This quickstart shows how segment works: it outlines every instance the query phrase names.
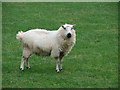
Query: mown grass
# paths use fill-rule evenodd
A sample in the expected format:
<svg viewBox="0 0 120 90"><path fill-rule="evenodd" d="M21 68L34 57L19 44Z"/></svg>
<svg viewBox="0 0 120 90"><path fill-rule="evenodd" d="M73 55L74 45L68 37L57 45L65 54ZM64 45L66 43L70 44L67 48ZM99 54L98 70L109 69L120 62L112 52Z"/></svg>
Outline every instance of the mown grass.
<svg viewBox="0 0 120 90"><path fill-rule="evenodd" d="M60 3L41 3L43 2L37 3L25 3L21 2L17 3L11 3L2 3L2 74L3 72L2 79L2 87L5 88L117 88L118 86L118 27L117 23L118 15L118 7L117 3ZM55 59L48 57L39 57L34 55L29 59L31 68L30 70L26 70L22 73L19 69L22 53L22 44L16 40L16 33L21 30L24 31L35 28L43 28L51 30L55 30L65 23L77 24L75 28L76 32L77 39L76 44L68 56L64 57L63 66L64 72L56 73L55 70Z"/></svg>

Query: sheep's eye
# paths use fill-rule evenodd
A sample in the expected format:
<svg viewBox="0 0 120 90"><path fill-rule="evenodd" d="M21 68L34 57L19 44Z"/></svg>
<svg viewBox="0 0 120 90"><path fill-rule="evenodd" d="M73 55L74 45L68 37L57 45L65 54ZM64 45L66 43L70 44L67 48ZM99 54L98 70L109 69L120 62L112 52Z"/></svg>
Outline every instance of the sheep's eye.
<svg viewBox="0 0 120 90"><path fill-rule="evenodd" d="M70 29L73 30L73 28Z"/></svg>
<svg viewBox="0 0 120 90"><path fill-rule="evenodd" d="M62 28L67 29L63 26L62 24Z"/></svg>
<svg viewBox="0 0 120 90"><path fill-rule="evenodd" d="M64 29L65 30L66 30L65 26Z"/></svg>

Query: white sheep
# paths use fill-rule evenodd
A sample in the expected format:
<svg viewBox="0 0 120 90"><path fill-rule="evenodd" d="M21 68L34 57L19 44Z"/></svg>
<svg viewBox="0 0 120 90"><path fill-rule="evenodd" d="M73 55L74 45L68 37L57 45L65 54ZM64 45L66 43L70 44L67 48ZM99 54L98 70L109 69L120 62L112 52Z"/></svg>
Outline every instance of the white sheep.
<svg viewBox="0 0 120 90"><path fill-rule="evenodd" d="M42 29L33 29L25 32L21 32L23 31L17 33L16 38L20 41L22 41L23 45L23 53L21 63L20 70L23 71L24 69L24 62L26 59L26 68L28 69L30 68L29 64L28 59L32 54L35 54L41 56L50 56L55 58L56 60L56 71L59 72L58 63L59 59L60 61L60 71L62 71L62 62L63 56L65 56L70 52L76 41L76 37L75 30L73 29L75 25L65 24L66 25L62 25L58 30L54 31L49 31Z"/></svg>

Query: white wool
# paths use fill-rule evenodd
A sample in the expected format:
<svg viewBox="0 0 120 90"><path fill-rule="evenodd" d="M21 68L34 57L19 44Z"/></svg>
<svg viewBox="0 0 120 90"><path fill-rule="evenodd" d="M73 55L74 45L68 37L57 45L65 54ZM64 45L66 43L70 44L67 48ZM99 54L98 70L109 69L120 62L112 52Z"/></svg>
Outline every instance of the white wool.
<svg viewBox="0 0 120 90"><path fill-rule="evenodd" d="M72 35L72 37L70 38L65 37L65 30L64 32L62 27L61 26L58 30L54 31L50 31L42 29L35 29L24 32L18 32L18 35L17 33L16 37L20 42L21 40L24 45L25 43L27 50L26 48L27 52L27 53L30 52L31 54L36 53L39 55L44 56L59 57L61 51L62 53L63 51L64 55L67 55L71 50L75 43L76 39L76 37L74 29L71 31ZM68 27L72 27L73 25L66 24L63 26ZM28 54L24 54L27 55L28 55ZM28 49L29 46L29 50Z"/></svg>

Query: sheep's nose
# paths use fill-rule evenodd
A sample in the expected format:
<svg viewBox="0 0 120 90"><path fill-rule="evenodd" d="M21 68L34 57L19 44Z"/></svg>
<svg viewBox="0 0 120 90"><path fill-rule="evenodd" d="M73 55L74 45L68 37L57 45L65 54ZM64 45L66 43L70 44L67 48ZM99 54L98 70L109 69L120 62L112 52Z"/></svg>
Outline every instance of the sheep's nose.
<svg viewBox="0 0 120 90"><path fill-rule="evenodd" d="M69 39L71 37L71 33L68 33L67 36Z"/></svg>

